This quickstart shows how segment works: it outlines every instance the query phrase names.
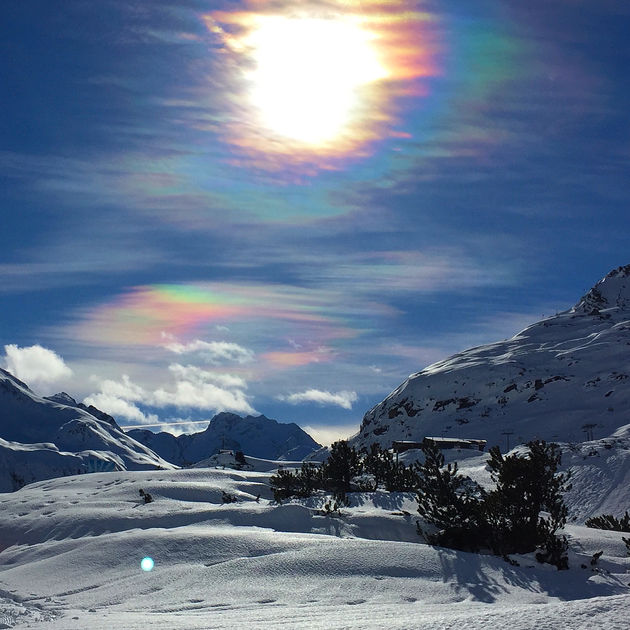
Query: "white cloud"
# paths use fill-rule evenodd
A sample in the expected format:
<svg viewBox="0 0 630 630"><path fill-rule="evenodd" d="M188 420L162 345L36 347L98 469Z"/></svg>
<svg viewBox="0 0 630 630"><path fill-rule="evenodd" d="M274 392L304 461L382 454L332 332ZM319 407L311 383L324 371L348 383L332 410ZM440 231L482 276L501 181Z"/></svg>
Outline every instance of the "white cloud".
<svg viewBox="0 0 630 630"><path fill-rule="evenodd" d="M198 421L178 419L168 419L160 424L158 430L170 433L173 435L178 436L182 434L190 434L200 432L205 430L209 423L208 419L202 422Z"/></svg>
<svg viewBox="0 0 630 630"><path fill-rule="evenodd" d="M171 364L168 369L175 377L175 388L169 391L161 388L153 392L151 399L154 405L160 407L171 405L182 408L208 409L249 413L254 413L254 409L250 405L243 390L248 386L241 377L229 374L211 372L191 365Z"/></svg>
<svg viewBox="0 0 630 630"><path fill-rule="evenodd" d="M123 418L145 424L157 423L158 419L157 415L143 413L136 405L129 401L117 396L101 392L90 396L84 399L84 404L93 406L117 418L123 417Z"/></svg>
<svg viewBox="0 0 630 630"><path fill-rule="evenodd" d="M185 344L180 343L171 335L163 333L163 337L167 343L163 344L165 348L177 354L197 354L210 364L219 364L226 361L231 362L236 362L242 364L251 362L254 358L254 352L238 344L230 342L208 342L198 339Z"/></svg>
<svg viewBox="0 0 630 630"><path fill-rule="evenodd" d="M128 375L123 375L121 382L109 379L101 381L92 376L92 380L98 382L100 391L87 397L83 402L93 405L115 417L122 417L142 424L159 423L157 415L144 413L135 402L148 407L161 408L172 406L182 409L191 409L219 411L231 411L239 413L256 413L244 391L247 387L246 381L238 376L204 370L195 366L175 364L171 364L168 369L174 378L174 383L150 391L132 382Z"/></svg>
<svg viewBox="0 0 630 630"><path fill-rule="evenodd" d="M169 369L174 375L177 380L190 381L196 383L204 383L211 382L221 387L228 388L240 388L245 389L247 385L246 381L240 377L235 375L224 373L215 373L190 365L186 366L179 364L170 364Z"/></svg>
<svg viewBox="0 0 630 630"><path fill-rule="evenodd" d="M153 392L152 399L154 406L161 407L172 405L181 408L191 408L205 410L227 410L237 412L254 413L254 409L250 405L244 392L240 390L227 390L210 383L195 383L188 381L177 381L174 390L168 391L161 388Z"/></svg>
<svg viewBox="0 0 630 630"><path fill-rule="evenodd" d="M319 443L325 446L329 446L334 442L340 440L346 440L359 431L359 427L358 423L346 425L326 425L316 426L310 425L302 426L303 430Z"/></svg>
<svg viewBox="0 0 630 630"><path fill-rule="evenodd" d="M72 370L67 366L62 358L53 351L38 345L21 348L14 344L4 345L5 355L2 360L6 370L30 386L45 386L72 377Z"/></svg>
<svg viewBox="0 0 630 630"><path fill-rule="evenodd" d="M346 409L351 409L353 403L357 401L357 393L353 391L342 391L335 393L314 389L309 389L303 392L291 394L287 396L278 396L279 399L292 404L298 404L306 402L314 402L323 405L336 405Z"/></svg>
<svg viewBox="0 0 630 630"><path fill-rule="evenodd" d="M143 388L131 382L129 375L122 374L122 382L113 381L108 379L100 382L100 390L103 395L124 399L129 401L138 402L146 401L149 395Z"/></svg>

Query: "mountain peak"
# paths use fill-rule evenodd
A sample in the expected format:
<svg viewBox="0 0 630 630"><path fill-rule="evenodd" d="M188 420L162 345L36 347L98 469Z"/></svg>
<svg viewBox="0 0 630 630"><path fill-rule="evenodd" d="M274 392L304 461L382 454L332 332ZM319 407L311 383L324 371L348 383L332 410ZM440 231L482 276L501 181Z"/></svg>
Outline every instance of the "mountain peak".
<svg viewBox="0 0 630 630"><path fill-rule="evenodd" d="M297 461L303 458L321 446L295 423L281 423L264 415L243 417L230 412L220 412L213 417L204 431L191 434L183 434L177 437L165 432L155 433L145 430L131 429L127 434L152 449L166 460L179 465L186 465L205 460L223 448L242 451L251 456L264 459Z"/></svg>
<svg viewBox="0 0 630 630"><path fill-rule="evenodd" d="M488 440L488 444L515 444L538 438L554 441L576 442L583 438L608 436L628 424L628 409L630 405L630 325L630 264L613 270L601 280L570 310L531 325L512 338L465 350L434 364L411 376L380 403L365 414L359 434L352 440L357 447L368 446L375 441L386 447L399 440L420 441L428 434L454 438L478 438Z"/></svg>
<svg viewBox="0 0 630 630"><path fill-rule="evenodd" d="M43 398L52 402L61 404L73 407L77 407L77 401L65 392L59 392L59 393L49 396Z"/></svg>
<svg viewBox="0 0 630 630"><path fill-rule="evenodd" d="M621 310L630 310L630 264L616 268L610 272L584 295L576 305L573 310L597 314L602 310L613 308L618 308Z"/></svg>
<svg viewBox="0 0 630 630"><path fill-rule="evenodd" d="M9 382L13 385L17 385L22 388L30 392L31 391L27 384L22 381L15 376L10 372L4 369L0 368L0 376L5 382Z"/></svg>

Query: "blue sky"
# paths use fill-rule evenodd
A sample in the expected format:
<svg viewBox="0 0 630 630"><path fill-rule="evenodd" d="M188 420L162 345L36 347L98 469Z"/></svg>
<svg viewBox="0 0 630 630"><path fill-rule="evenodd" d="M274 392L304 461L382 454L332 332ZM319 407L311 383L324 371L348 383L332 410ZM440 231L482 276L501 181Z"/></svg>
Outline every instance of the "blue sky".
<svg viewBox="0 0 630 630"><path fill-rule="evenodd" d="M609 269L628 263L630 135L630 43L630 7L615 1L557 0L453 2L310 1L252 0L245 2L66 0L61 8L46 1L4 2L0 8L0 205L0 362L45 395L63 389L110 412L124 425L198 422L221 410L258 413L310 427L322 441L355 431L364 412L415 371L457 350L510 336L542 315L568 308Z"/></svg>

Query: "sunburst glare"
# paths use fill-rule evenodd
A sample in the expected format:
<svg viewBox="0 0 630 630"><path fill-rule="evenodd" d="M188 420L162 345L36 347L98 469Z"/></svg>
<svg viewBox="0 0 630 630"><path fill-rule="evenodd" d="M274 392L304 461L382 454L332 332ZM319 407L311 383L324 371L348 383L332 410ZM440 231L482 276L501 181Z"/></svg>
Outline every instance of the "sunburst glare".
<svg viewBox="0 0 630 630"><path fill-rule="evenodd" d="M257 27L251 34L247 43L252 49L256 67L249 77L251 84L250 96L253 106L259 111L261 124L273 132L299 142L316 145L331 141L344 129L356 112L362 86L387 77L387 72L379 60L374 44L374 37L351 20L274 17L266 16L261 18Z"/></svg>
<svg viewBox="0 0 630 630"><path fill-rule="evenodd" d="M394 0L384 8L379 2L358 3L336 0L310 0L299 7L287 0L249 0L245 10L215 11L201 16L209 32L211 45L221 51L221 65L215 67L225 94L218 130L221 139L231 147L230 164L267 172L282 173L282 181L298 181L304 176L346 168L349 163L370 158L382 141L412 137L406 128L405 113L419 99L425 102L430 91L429 81L442 74L440 63L444 51L443 32L434 15L420 11L411 11L404 0Z"/></svg>

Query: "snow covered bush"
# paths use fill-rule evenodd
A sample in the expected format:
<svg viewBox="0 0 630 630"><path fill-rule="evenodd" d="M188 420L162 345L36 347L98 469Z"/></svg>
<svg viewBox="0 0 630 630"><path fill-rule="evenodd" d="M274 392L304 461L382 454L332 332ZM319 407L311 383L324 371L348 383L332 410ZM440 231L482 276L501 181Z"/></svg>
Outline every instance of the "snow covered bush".
<svg viewBox="0 0 630 630"><path fill-rule="evenodd" d="M627 510L622 518L617 518L610 514L605 514L587 519L584 524L590 528L623 532L630 533L630 515Z"/></svg>
<svg viewBox="0 0 630 630"><path fill-rule="evenodd" d="M225 491L222 491L222 503L225 504L235 503L238 502L238 498L236 496Z"/></svg>
<svg viewBox="0 0 630 630"><path fill-rule="evenodd" d="M300 484L297 474L285 469L280 469L276 474L271 476L270 483L274 499L275 502L280 503L284 500L293 497L298 496Z"/></svg>
<svg viewBox="0 0 630 630"><path fill-rule="evenodd" d="M279 470L277 474L272 476L270 481L274 499L278 502L291 497L303 498L308 497L318 490L330 493L338 503L344 504L348 492L370 492L382 488L390 492L405 492L414 491L417 487L419 480L415 467L408 467L395 461L391 452L381 449L378 444L373 444L370 449L357 450L342 440L332 444L329 457L319 466L304 461L299 471Z"/></svg>
<svg viewBox="0 0 630 630"><path fill-rule="evenodd" d="M505 556L510 553L526 553L539 550L536 557L541 562L548 562L560 568L567 567L567 543L565 537L558 537L556 533L566 522L567 510L561 494L567 489L568 474L557 473L560 462L560 452L557 446L538 440L527 443L528 453L514 454L504 457L498 447L491 448L488 463L495 488L489 492L458 473L456 464L444 465L444 457L433 444L424 444L425 463L419 467L420 483L417 495L419 514L434 528L432 532L419 531L429 543L458 549L472 551L487 549L498 555Z"/></svg>
<svg viewBox="0 0 630 630"><path fill-rule="evenodd" d="M303 462L300 470L295 472L285 469L278 470L277 474L270 477L270 484L274 496L274 500L279 503L283 500L294 497L305 498L311 496L316 489L322 488L323 484L321 470L316 465L305 462Z"/></svg>

